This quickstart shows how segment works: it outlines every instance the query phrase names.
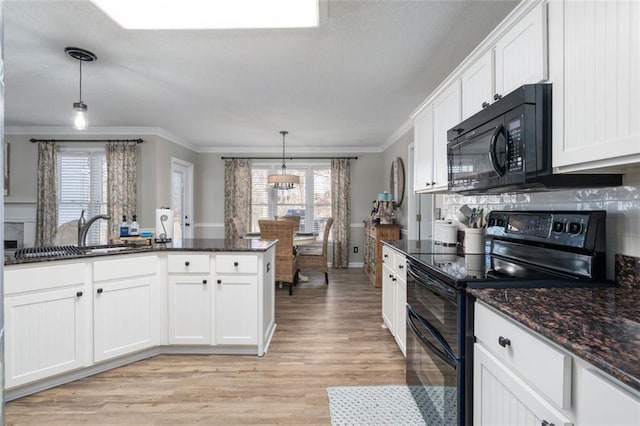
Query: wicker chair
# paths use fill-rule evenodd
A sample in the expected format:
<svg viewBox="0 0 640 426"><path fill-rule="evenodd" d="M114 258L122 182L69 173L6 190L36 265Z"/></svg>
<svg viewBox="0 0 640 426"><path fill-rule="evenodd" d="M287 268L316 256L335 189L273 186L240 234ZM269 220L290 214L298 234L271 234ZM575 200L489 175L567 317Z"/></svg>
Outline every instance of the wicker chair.
<svg viewBox="0 0 640 426"><path fill-rule="evenodd" d="M329 217L326 222L323 234L322 245L322 251L310 252L303 251L298 256L298 269L305 271L311 270L314 271L323 272L325 275L325 282L328 286L329 281L328 280L327 252L329 232L333 222L333 218Z"/></svg>
<svg viewBox="0 0 640 426"><path fill-rule="evenodd" d="M267 240L279 240L276 244L275 263L275 281L282 283L289 283L289 295L293 294L293 285L297 283L297 272L298 268L297 261L297 256L294 252L293 246L294 224L292 221L280 220L259 220L260 238Z"/></svg>
<svg viewBox="0 0 640 426"><path fill-rule="evenodd" d="M295 215L284 215L286 216L281 216L277 219L282 219L286 220L291 221L294 223L294 233L299 231L300 227L301 216Z"/></svg>
<svg viewBox="0 0 640 426"><path fill-rule="evenodd" d="M243 220L237 217L229 218L229 222L231 226L232 234L232 239L236 240L243 237L247 232L247 228Z"/></svg>

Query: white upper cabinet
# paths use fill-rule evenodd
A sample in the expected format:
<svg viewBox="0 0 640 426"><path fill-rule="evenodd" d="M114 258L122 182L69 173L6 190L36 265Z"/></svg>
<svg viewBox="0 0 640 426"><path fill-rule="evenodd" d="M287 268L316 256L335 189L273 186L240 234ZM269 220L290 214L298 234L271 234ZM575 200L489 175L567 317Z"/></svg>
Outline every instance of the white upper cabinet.
<svg viewBox="0 0 640 426"><path fill-rule="evenodd" d="M439 190L448 190L447 142L447 131L461 122L461 97L460 80L456 79L439 95L435 99L433 105L434 128L433 147L433 176L432 189Z"/></svg>
<svg viewBox="0 0 640 426"><path fill-rule="evenodd" d="M469 67L461 76L462 106L462 121L468 118L493 102L493 96L495 92L494 87L493 51L488 51Z"/></svg>
<svg viewBox="0 0 640 426"><path fill-rule="evenodd" d="M415 160L414 187L417 192L423 192L430 189L433 178L433 105L428 103L414 118L414 138Z"/></svg>
<svg viewBox="0 0 640 426"><path fill-rule="evenodd" d="M536 83L547 79L547 3L539 3L519 20L499 38L495 45L495 53L496 75L495 88L496 94L503 96L524 84Z"/></svg>
<svg viewBox="0 0 640 426"><path fill-rule="evenodd" d="M553 83L553 165L557 171L577 171L616 167L640 162L640 25L640 1L612 1L595 2L555 1L549 3L549 45L550 77Z"/></svg>

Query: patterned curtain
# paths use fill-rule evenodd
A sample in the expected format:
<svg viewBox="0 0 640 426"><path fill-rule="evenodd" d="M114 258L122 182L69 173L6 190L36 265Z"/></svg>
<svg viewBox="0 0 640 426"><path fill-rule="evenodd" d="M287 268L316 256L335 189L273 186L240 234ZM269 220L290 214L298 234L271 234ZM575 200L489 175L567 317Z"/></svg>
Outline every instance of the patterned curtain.
<svg viewBox="0 0 640 426"><path fill-rule="evenodd" d="M57 208L57 157L55 143L51 142L39 142L38 147L37 197L36 226L35 246L52 246L57 228L58 215Z"/></svg>
<svg viewBox="0 0 640 426"><path fill-rule="evenodd" d="M138 148L136 144L116 143L110 143L105 146L107 169L107 212L111 217L109 224L109 238L112 236L119 236L119 227L123 214L131 221L133 214L137 214L136 210L137 206L137 154Z"/></svg>
<svg viewBox="0 0 640 426"><path fill-rule="evenodd" d="M231 218L237 217L244 221L247 230L251 230L251 195L252 173L252 165L251 160L243 159L225 159L225 183L224 202L225 206L224 210L225 214L225 238L232 238L232 231L230 223Z"/></svg>
<svg viewBox="0 0 640 426"><path fill-rule="evenodd" d="M332 214L334 218L333 232L333 255L332 264L334 268L347 268L349 264L350 221L350 161L347 159L333 159L331 165Z"/></svg>

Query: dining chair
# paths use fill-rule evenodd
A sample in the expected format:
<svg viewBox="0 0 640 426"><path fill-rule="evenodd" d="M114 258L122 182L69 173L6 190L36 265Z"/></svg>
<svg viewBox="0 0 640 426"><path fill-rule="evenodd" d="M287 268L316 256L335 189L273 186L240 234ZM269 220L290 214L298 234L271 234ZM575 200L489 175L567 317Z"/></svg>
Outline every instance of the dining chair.
<svg viewBox="0 0 640 426"><path fill-rule="evenodd" d="M303 250L298 256L298 266L299 270L308 271L314 271L323 272L325 275L325 284L329 284L328 277L328 262L327 258L328 244L328 238L333 221L333 217L329 217L326 222L324 227L321 250Z"/></svg>
<svg viewBox="0 0 640 426"><path fill-rule="evenodd" d="M286 216L281 216L279 217L285 220L292 221L294 224L294 233L299 231L300 230L300 226L301 216L297 215L284 215Z"/></svg>
<svg viewBox="0 0 640 426"><path fill-rule="evenodd" d="M234 218L230 218L230 222L232 233L232 239L236 240L243 237L247 233L247 229L246 225L243 220L237 217L232 217Z"/></svg>
<svg viewBox="0 0 640 426"><path fill-rule="evenodd" d="M294 222L286 220L258 220L260 231L260 238L267 240L278 240L276 244L275 263L275 281L281 283L289 283L289 295L293 295L293 287L297 282L297 274L298 268L297 261L298 257L294 250L293 240L294 234Z"/></svg>

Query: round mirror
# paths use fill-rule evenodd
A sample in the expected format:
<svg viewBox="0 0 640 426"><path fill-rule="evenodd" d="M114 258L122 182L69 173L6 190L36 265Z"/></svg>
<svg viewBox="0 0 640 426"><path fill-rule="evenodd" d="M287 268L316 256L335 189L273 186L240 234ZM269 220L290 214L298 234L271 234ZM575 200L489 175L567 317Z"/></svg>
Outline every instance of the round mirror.
<svg viewBox="0 0 640 426"><path fill-rule="evenodd" d="M404 195L405 179L405 175L403 162L401 158L398 157L392 161L390 177L390 192L394 195L394 199L396 203L396 206L400 206L403 200Z"/></svg>

